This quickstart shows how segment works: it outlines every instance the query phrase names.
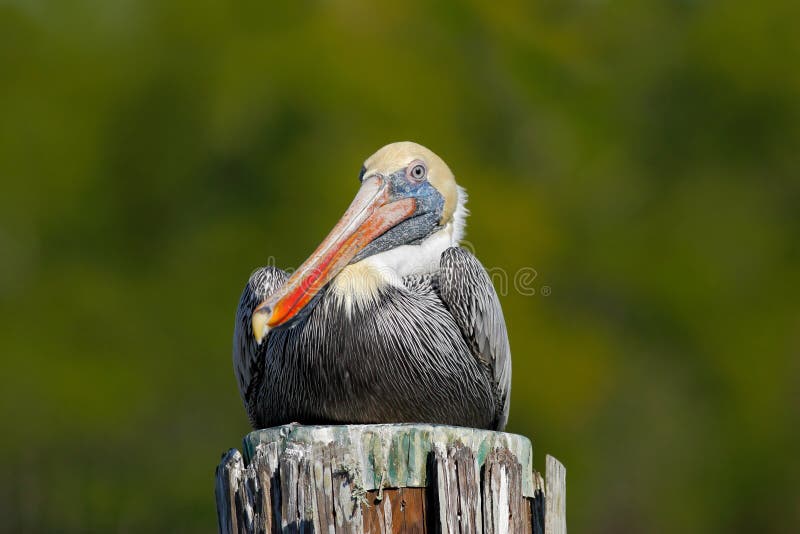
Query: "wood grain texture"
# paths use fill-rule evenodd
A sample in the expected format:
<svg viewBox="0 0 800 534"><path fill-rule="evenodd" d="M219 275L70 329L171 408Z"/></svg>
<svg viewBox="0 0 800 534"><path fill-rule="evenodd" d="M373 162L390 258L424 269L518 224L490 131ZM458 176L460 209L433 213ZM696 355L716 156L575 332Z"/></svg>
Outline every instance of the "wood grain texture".
<svg viewBox="0 0 800 534"><path fill-rule="evenodd" d="M245 457L233 449L224 454L216 473L216 492L219 532L224 533L411 533L549 533L548 526L564 524L562 520L548 522L548 515L563 510L563 475L551 489L551 460L548 456L548 477L546 481L531 469L528 475L533 491L531 497L525 494L528 451L523 449L523 461L504 442L514 443L516 451L524 441L484 435L465 443L458 436L474 436L469 429L442 429L425 434L430 425L419 425L423 430L416 432L407 425L376 425L379 429L359 428L341 440L342 427L314 427L310 430L273 432L274 441L244 442L251 447ZM423 485L408 484L421 478L427 482ZM390 426L402 427L399 432L387 431ZM420 441L432 437L439 439L427 444ZM414 457L427 450L424 459Z"/></svg>
<svg viewBox="0 0 800 534"><path fill-rule="evenodd" d="M482 526L480 482L480 472L474 452L460 442L456 442L446 450L442 447L436 447L434 451L434 460L436 468L436 491L438 504L439 522L443 533L454 534L463 534L477 532Z"/></svg>
<svg viewBox="0 0 800 534"><path fill-rule="evenodd" d="M373 490L367 493L367 505L362 509L364 533L386 534L395 533L420 534L428 532L426 521L426 488L390 488L379 491Z"/></svg>
<svg viewBox="0 0 800 534"><path fill-rule="evenodd" d="M528 534L532 533L531 504L521 493L521 467L515 456L507 449L496 449L488 455L484 470L482 494L483 494L483 533L499 534L506 532L514 532Z"/></svg>
<svg viewBox="0 0 800 534"><path fill-rule="evenodd" d="M250 432L244 439L242 452L245 464L249 464L258 446L267 443L278 443L279 454L292 443L309 444L336 443L347 449L354 451L361 479L360 484L367 491L384 487L427 487L428 462L434 444L451 445L459 441L474 452L479 465L483 465L486 455L495 448L504 447L512 451L523 466L523 495L532 498L534 494L533 473L533 448L529 439L521 435L470 428L424 424L335 425L331 426L305 426L293 424Z"/></svg>
<svg viewBox="0 0 800 534"><path fill-rule="evenodd" d="M567 530L566 525L566 470L562 464L554 457L547 455L545 476L546 484L545 534L566 534Z"/></svg>

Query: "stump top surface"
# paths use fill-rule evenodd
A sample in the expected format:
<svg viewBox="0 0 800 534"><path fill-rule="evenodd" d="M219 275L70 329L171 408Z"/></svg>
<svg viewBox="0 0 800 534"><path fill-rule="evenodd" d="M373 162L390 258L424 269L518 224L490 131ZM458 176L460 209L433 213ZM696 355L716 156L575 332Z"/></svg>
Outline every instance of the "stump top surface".
<svg viewBox="0 0 800 534"><path fill-rule="evenodd" d="M244 438L243 447L245 461L249 464L259 448L275 442L281 453L292 449L300 454L307 454L316 447L326 446L333 443L348 453L347 464L341 467L351 471L361 479L364 490L395 487L426 487L428 480L428 456L436 447L445 450L456 443L460 443L473 451L479 466L483 465L488 454L497 447L506 447L516 456L522 467L522 488L524 497L534 497L534 488L532 462L532 445L529 439L521 435L462 427L425 424L403 424L307 426L293 424L253 431Z"/></svg>

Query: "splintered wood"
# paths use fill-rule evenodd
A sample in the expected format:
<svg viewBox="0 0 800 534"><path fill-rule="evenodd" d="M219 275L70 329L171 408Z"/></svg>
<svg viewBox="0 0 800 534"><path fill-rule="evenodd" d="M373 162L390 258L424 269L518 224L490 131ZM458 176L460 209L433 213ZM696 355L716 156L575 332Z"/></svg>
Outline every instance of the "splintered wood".
<svg viewBox="0 0 800 534"><path fill-rule="evenodd" d="M457 534L478 533L565 534L564 467L552 457L547 458L547 481L535 472L526 473L528 462L522 462L512 450L494 441L460 439L433 441L428 449L414 449L413 442L398 440L401 454L380 459L383 444L388 441L289 439L282 433L279 441L258 441L249 452L249 461L233 448L224 455L216 473L216 496L220 532L224 534L253 533L420 533L439 532ZM403 480L419 480L407 464L415 462L414 451L427 450L427 458L422 460L424 483L416 487L402 486ZM518 455L524 448L516 447Z"/></svg>
<svg viewBox="0 0 800 534"><path fill-rule="evenodd" d="M379 491L373 490L368 493L367 504L362 511L363 515L363 533L427 533L427 506L425 492L425 488L392 488Z"/></svg>
<svg viewBox="0 0 800 534"><path fill-rule="evenodd" d="M545 532L548 534L566 534L567 530L566 525L566 470L562 464L554 457L547 455L546 460L546 489Z"/></svg>

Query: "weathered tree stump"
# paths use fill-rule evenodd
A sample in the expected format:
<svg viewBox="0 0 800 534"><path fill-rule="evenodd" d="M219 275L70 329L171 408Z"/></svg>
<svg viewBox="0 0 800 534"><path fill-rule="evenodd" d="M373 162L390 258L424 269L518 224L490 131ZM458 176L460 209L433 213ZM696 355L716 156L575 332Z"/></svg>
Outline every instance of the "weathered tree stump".
<svg viewBox="0 0 800 534"><path fill-rule="evenodd" d="M532 446L528 439L519 435L466 428L418 424L390 425L303 426L291 425L255 431L244 437L243 455L234 448L224 454L216 473L216 500L221 534L297 532L320 533L502 533L565 534L565 469L556 459L547 456L546 482L532 468Z"/></svg>

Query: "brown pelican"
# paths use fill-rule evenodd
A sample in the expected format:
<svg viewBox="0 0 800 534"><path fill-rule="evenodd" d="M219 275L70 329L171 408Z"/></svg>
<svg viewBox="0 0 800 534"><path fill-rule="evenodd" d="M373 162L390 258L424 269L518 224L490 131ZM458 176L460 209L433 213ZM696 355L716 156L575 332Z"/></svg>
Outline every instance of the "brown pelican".
<svg viewBox="0 0 800 534"><path fill-rule="evenodd" d="M510 351L501 306L487 273L473 254L458 246L464 232L466 195L443 160L427 148L411 142L389 144L367 159L359 175L361 186L346 213L316 250L292 275L270 266L256 270L245 287L237 311L233 342L233 361L238 384L252 426L260 428L295 422L307 424L425 422L503 430L508 416L511 370Z"/></svg>

